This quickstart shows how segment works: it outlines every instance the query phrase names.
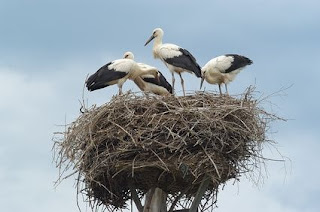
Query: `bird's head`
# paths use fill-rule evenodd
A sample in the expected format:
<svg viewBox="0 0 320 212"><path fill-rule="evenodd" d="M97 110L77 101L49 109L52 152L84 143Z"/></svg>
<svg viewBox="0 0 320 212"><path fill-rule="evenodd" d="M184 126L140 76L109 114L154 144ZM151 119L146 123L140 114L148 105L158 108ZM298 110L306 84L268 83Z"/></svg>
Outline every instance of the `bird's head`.
<svg viewBox="0 0 320 212"><path fill-rule="evenodd" d="M157 28L155 29L154 29L152 34L151 36L147 41L144 46L145 46L155 38L160 37L161 39L164 33L162 29L161 28Z"/></svg>
<svg viewBox="0 0 320 212"><path fill-rule="evenodd" d="M134 57L134 56L132 52L125 52L125 54L123 56L124 59L132 59L133 61Z"/></svg>

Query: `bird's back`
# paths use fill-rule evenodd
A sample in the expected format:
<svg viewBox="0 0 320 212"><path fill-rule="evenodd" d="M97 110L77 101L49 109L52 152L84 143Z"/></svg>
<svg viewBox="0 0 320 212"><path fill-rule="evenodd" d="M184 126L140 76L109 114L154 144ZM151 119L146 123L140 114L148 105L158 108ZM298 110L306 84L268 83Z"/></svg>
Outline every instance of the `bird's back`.
<svg viewBox="0 0 320 212"><path fill-rule="evenodd" d="M124 77L130 72L134 62L133 60L125 59L118 59L120 60L115 60L103 66L95 73L90 76L86 82L86 86L90 92L91 91L92 91L106 87L113 84L116 84L118 80Z"/></svg>
<svg viewBox="0 0 320 212"><path fill-rule="evenodd" d="M174 44L163 44L159 49L159 53L158 53L162 59L163 60L167 63L173 66L184 69L190 72L193 72L197 77L201 77L201 68L194 57L189 51L178 46Z"/></svg>
<svg viewBox="0 0 320 212"><path fill-rule="evenodd" d="M210 60L204 65L202 69L203 71L220 72L222 73L231 66L232 58L228 58L224 55L213 58L213 59Z"/></svg>
<svg viewBox="0 0 320 212"><path fill-rule="evenodd" d="M235 70L243 68L248 65L251 65L253 63L252 60L244 56L235 54L227 54L224 56L230 57L234 58L233 59L231 66L224 72L228 73L231 72Z"/></svg>
<svg viewBox="0 0 320 212"><path fill-rule="evenodd" d="M235 71L237 72L246 66L252 64L252 61L248 58L244 56L233 54L225 54L227 55L222 55L214 58L209 61L202 69L202 71L210 71L224 73L230 73Z"/></svg>

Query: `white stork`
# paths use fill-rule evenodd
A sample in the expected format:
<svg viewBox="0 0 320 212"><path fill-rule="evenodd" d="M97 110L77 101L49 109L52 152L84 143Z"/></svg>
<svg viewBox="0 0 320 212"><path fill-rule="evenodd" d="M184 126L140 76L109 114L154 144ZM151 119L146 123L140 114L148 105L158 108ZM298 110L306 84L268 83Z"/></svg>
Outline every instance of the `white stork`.
<svg viewBox="0 0 320 212"><path fill-rule="evenodd" d="M185 94L184 81L181 75L182 72L194 73L197 77L201 78L201 68L196 61L196 59L192 56L190 52L174 44L162 44L162 38L164 33L161 28L155 28L151 36L145 44L145 46L152 40L154 39L153 52L154 58L158 58L163 61L168 68L172 74L172 86L174 90L174 85L175 81L174 74L175 72L179 74L184 96Z"/></svg>
<svg viewBox="0 0 320 212"><path fill-rule="evenodd" d="M141 91L154 93L155 94L163 96L167 95L172 94L172 88L170 84L168 83L166 79L158 69L158 79L156 79L153 75L149 74L143 74L138 77L135 78L134 81ZM142 63L137 63L141 70L143 71L147 70L156 69L156 68L146 64ZM129 53L124 55L124 58L130 59L134 60L134 55L130 52L126 52Z"/></svg>
<svg viewBox="0 0 320 212"><path fill-rule="evenodd" d="M220 95L222 95L221 86L221 84L225 84L225 86L227 94L228 94L227 84L232 81L233 81L235 77L242 69L248 65L252 64L252 60L244 56L239 55L235 54L227 54L225 55L219 56L212 59L202 68L202 78L200 86L200 90L201 88L204 80L211 84L218 84L219 86Z"/></svg>
<svg viewBox="0 0 320 212"><path fill-rule="evenodd" d="M140 89L141 90L145 92L150 92L159 95L163 96L167 95L172 94L172 88L160 71L158 71L158 80L152 75L151 74L147 74L141 75L134 80L135 83ZM143 63L138 63L138 64L142 70L147 70L152 68L153 67Z"/></svg>
<svg viewBox="0 0 320 212"><path fill-rule="evenodd" d="M108 63L100 68L97 72L93 74L88 78L86 82L86 86L89 91L93 91L99 89L112 85L117 84L119 88L119 95L123 94L122 93L122 86L127 79L135 80L139 76L143 74L149 74L153 76L158 80L158 70L152 66L151 68L142 70L138 64L133 60L134 56L131 52L126 52L123 57L123 59L118 59Z"/></svg>

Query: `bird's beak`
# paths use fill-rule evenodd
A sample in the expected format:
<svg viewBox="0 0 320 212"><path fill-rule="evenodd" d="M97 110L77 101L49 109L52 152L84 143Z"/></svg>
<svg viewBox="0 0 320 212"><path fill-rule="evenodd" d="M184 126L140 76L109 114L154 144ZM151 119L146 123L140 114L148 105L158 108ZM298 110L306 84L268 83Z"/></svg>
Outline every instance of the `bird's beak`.
<svg viewBox="0 0 320 212"><path fill-rule="evenodd" d="M201 90L204 80L204 73L201 78L201 81L200 88Z"/></svg>
<svg viewBox="0 0 320 212"><path fill-rule="evenodd" d="M145 46L155 38L155 36L153 34L147 41L144 46Z"/></svg>

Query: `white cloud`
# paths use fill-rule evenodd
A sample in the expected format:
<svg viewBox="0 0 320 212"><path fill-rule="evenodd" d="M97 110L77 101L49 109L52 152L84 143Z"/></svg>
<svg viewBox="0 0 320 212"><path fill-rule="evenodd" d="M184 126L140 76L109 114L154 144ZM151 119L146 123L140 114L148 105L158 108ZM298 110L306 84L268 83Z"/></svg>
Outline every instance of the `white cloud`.
<svg viewBox="0 0 320 212"><path fill-rule="evenodd" d="M51 150L52 144L51 138L53 132L58 128L53 125L59 120L63 120L64 113L60 114L61 109L60 105L65 96L59 94L58 84L56 78L46 78L44 74L34 75L2 68L0 68L0 94L1 98L0 105L1 116L0 125L1 132L0 137L0 179L1 183L0 198L0 204L3 211L70 211L76 209L75 198L75 191L72 186L67 188L65 184L60 187L60 193L54 190L53 183L57 174L56 170L51 162L52 158L52 154ZM69 204L71 198L72 204Z"/></svg>
<svg viewBox="0 0 320 212"><path fill-rule="evenodd" d="M57 97L52 83L45 78L37 79L33 76L1 69L0 72L0 94L1 98L0 105L0 110L3 111L2 119L0 124L1 128L6 134L10 133L26 133L27 128L33 125L38 125L35 121L40 119L45 121L43 114L47 113L47 110L50 105L50 103L55 101Z"/></svg>
<svg viewBox="0 0 320 212"><path fill-rule="evenodd" d="M317 137L313 134L295 132L290 135L280 135L276 140L282 147L278 149L283 155L291 158L285 164L278 162L267 162L268 176L264 184L259 187L254 186L253 183L244 178L240 182L239 184L234 186L229 183L219 195L217 212L232 211L240 211L281 212L286 211L291 212L300 211L315 212L319 210L320 204L314 200L316 195L319 191L320 186L318 180L320 177L320 170L314 167L318 165L311 166L315 161L319 161L319 157L317 151L320 147ZM275 154L265 153L272 158L279 159Z"/></svg>

